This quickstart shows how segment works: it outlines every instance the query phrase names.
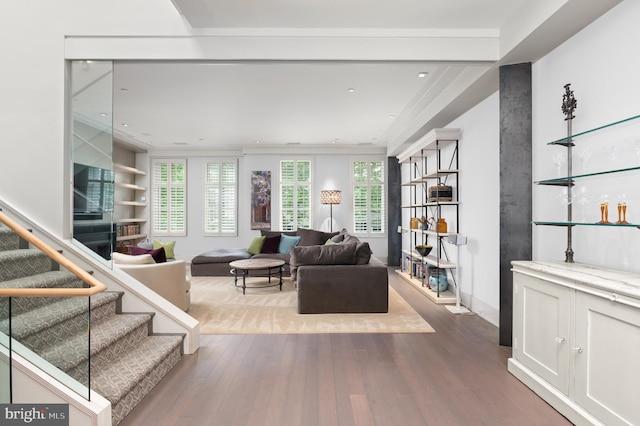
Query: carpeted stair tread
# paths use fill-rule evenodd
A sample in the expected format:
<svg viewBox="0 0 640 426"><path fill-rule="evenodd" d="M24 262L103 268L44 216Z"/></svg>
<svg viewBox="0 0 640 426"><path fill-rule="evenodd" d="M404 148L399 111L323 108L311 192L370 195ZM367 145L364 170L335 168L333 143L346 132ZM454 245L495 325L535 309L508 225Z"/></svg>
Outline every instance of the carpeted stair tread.
<svg viewBox="0 0 640 426"><path fill-rule="evenodd" d="M91 325L91 357L93 357L110 345L119 340L129 335L132 331L141 326L147 327L148 322L152 319L152 315L148 314L125 314L121 315L116 315L96 325ZM68 371L82 362L88 359L86 347L88 343L88 334L79 334L69 338L60 344L48 349L41 354L42 357L57 367L64 371ZM126 343L129 345L134 345L138 343L134 341Z"/></svg>
<svg viewBox="0 0 640 426"><path fill-rule="evenodd" d="M14 250L19 248L20 239L19 235L14 232L9 228L1 224L0 225L0 251L10 250Z"/></svg>
<svg viewBox="0 0 640 426"><path fill-rule="evenodd" d="M39 274L52 270L52 263L48 256L36 249L18 249L10 250L0 251L0 282L14 279L26 276Z"/></svg>
<svg viewBox="0 0 640 426"><path fill-rule="evenodd" d="M41 274L28 276L14 279L2 282L2 288L29 288L33 289L48 288L83 288L83 282L72 273L64 271L49 271ZM12 301L12 315L18 315L41 306L53 303L63 299L59 297L55 298L49 297L14 297ZM0 303L0 319L8 318L8 303Z"/></svg>
<svg viewBox="0 0 640 426"><path fill-rule="evenodd" d="M40 332L64 321L87 312L88 304L87 298L83 297L69 297L56 302L12 317L12 335L19 340L25 339L26 337ZM91 308L93 309L116 300L120 296L118 293L106 292L95 294L91 299ZM0 327L6 327L8 330L8 320L4 319L0 321Z"/></svg>
<svg viewBox="0 0 640 426"><path fill-rule="evenodd" d="M180 347L184 336L170 335L157 335L148 337L129 352L121 356L118 360L114 360L113 364L92 376L92 389L115 404L148 375L152 373L155 367L161 363L170 353Z"/></svg>

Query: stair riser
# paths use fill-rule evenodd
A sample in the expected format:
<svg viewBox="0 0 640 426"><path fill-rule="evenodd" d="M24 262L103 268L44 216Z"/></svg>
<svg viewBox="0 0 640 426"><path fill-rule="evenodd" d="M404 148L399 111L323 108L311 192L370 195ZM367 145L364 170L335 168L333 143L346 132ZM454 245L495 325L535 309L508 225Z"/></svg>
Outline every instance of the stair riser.
<svg viewBox="0 0 640 426"><path fill-rule="evenodd" d="M91 365L92 371L98 371L110 364L122 354L134 347L148 336L148 324L143 324L115 341L101 351L91 356ZM88 382L88 362L84 360L81 364L66 372L71 376L82 383Z"/></svg>
<svg viewBox="0 0 640 426"><path fill-rule="evenodd" d="M62 300L64 298L52 297L14 297L11 301L11 311L13 316L15 316ZM78 279L73 279L73 280L58 282L38 288L80 288L83 286L83 282ZM8 318L9 312L9 303L8 298L0 298L0 320Z"/></svg>
<svg viewBox="0 0 640 426"><path fill-rule="evenodd" d="M11 250L15 250L20 248L20 237L15 233L6 227L2 226L0 229L0 251Z"/></svg>
<svg viewBox="0 0 640 426"><path fill-rule="evenodd" d="M145 379L137 385L119 401L114 404L112 400L112 425L115 426L123 420L135 407L160 381L181 359L180 347L177 347L149 374L145 376Z"/></svg>
<svg viewBox="0 0 640 426"><path fill-rule="evenodd" d="M19 250L10 252L0 252L0 282L6 281L47 272L52 270L52 264L50 259L42 253L29 250Z"/></svg>
<svg viewBox="0 0 640 426"><path fill-rule="evenodd" d="M29 335L21 337L21 343L35 352L40 353L50 347L50 345L63 340L78 333L88 333L89 327L87 311L66 320L52 324L45 330L32 330ZM91 321L99 321L110 316L115 315L115 302L111 302L95 308L91 310ZM88 301L81 297L78 303L84 303L88 305Z"/></svg>

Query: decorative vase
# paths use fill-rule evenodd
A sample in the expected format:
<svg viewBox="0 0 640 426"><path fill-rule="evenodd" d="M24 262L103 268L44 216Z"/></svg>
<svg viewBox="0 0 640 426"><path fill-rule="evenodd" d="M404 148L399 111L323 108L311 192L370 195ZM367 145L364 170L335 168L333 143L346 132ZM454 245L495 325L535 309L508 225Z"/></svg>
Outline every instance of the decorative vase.
<svg viewBox="0 0 640 426"><path fill-rule="evenodd" d="M436 223L436 232L439 233L447 233L447 224L444 218L439 218Z"/></svg>
<svg viewBox="0 0 640 426"><path fill-rule="evenodd" d="M414 217L412 217L410 223L410 228L413 229L418 229L419 225L419 223L418 218Z"/></svg>
<svg viewBox="0 0 640 426"><path fill-rule="evenodd" d="M431 251L433 247L429 245L418 245L415 247L417 252L423 257L428 255Z"/></svg>
<svg viewBox="0 0 640 426"><path fill-rule="evenodd" d="M448 284L447 276L443 274L435 274L429 276L429 285L431 290L435 292L443 292L447 290Z"/></svg>

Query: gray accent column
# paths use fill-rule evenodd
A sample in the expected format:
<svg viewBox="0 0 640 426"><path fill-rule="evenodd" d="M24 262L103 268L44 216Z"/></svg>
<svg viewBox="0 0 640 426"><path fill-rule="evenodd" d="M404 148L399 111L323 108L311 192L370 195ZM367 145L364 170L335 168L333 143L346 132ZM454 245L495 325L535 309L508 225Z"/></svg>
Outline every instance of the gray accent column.
<svg viewBox="0 0 640 426"><path fill-rule="evenodd" d="M387 170L387 224L388 246L388 266L400 266L401 258L401 234L397 232L397 228L401 225L401 169L399 161L396 157L388 157Z"/></svg>
<svg viewBox="0 0 640 426"><path fill-rule="evenodd" d="M500 67L499 77L500 117L500 304L499 341L501 345L512 346L513 290L511 260L530 260L532 256L532 98L531 67L530 62Z"/></svg>

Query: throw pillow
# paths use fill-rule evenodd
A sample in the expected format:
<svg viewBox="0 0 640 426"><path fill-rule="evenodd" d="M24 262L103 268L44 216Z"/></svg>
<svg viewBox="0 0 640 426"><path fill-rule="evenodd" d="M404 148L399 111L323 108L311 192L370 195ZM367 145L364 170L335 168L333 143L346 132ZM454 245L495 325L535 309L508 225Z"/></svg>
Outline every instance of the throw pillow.
<svg viewBox="0 0 640 426"><path fill-rule="evenodd" d="M300 241L298 245L301 246L322 245L325 243L326 239L323 232L317 231L312 229L298 228L296 232L297 236L301 237Z"/></svg>
<svg viewBox="0 0 640 426"><path fill-rule="evenodd" d="M264 243L260 252L263 253L271 254L278 253L279 246L281 238L280 234L274 236L265 238Z"/></svg>
<svg viewBox="0 0 640 426"><path fill-rule="evenodd" d="M164 248L166 257L168 259L175 259L175 257L174 250L176 241L172 241L165 243L162 242L154 239L153 244L153 249L158 249L162 247Z"/></svg>
<svg viewBox="0 0 640 426"><path fill-rule="evenodd" d="M345 235L343 234L338 234L332 237L327 241L331 241L335 243L342 243L344 239Z"/></svg>
<svg viewBox="0 0 640 426"><path fill-rule="evenodd" d="M334 242L332 239L328 239L325 243L324 245L342 245L343 243L342 241L338 242Z"/></svg>
<svg viewBox="0 0 640 426"><path fill-rule="evenodd" d="M136 256L140 255L149 254L153 257L155 263L162 263L167 261L164 246L158 249L152 250L147 249L136 246L131 246L129 249L129 254Z"/></svg>
<svg viewBox="0 0 640 426"><path fill-rule="evenodd" d="M290 236L283 234L280 241L278 249L278 253L286 254L290 254L291 247L296 246L299 244L301 237L299 236Z"/></svg>
<svg viewBox="0 0 640 426"><path fill-rule="evenodd" d="M155 262L153 258L150 254L146 254L134 256L116 252L114 252L111 256L114 263L117 264L154 264Z"/></svg>
<svg viewBox="0 0 640 426"><path fill-rule="evenodd" d="M264 243L266 238L265 236L261 236L259 237L255 237L252 241L247 251L248 252L253 255L258 254L261 252Z"/></svg>

